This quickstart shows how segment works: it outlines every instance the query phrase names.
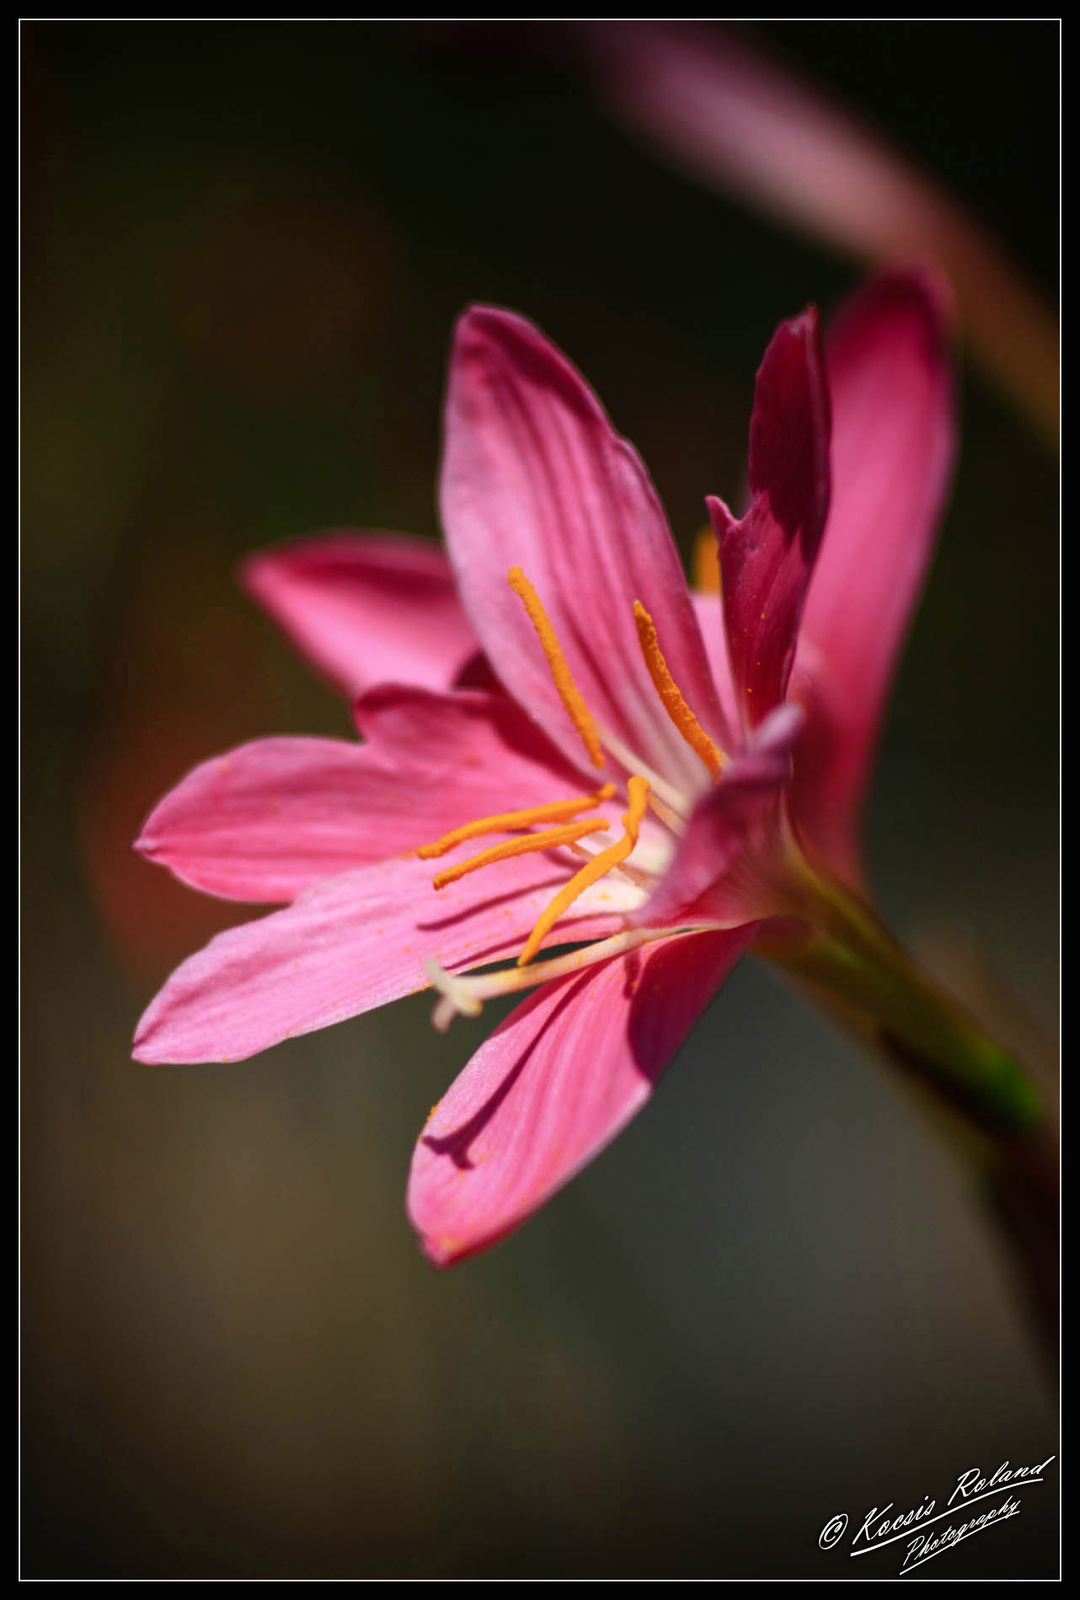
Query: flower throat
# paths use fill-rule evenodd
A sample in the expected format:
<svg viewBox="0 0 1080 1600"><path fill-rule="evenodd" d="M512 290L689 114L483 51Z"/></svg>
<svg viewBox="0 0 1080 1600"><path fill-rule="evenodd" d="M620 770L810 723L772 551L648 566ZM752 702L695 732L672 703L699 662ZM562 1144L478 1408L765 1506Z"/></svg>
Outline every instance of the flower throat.
<svg viewBox="0 0 1080 1600"><path fill-rule="evenodd" d="M421 859L437 858L470 839L498 833L514 833L542 824L560 824L500 842L436 874L432 886L438 890L485 866L526 854L567 847L586 864L560 889L539 917L517 959L519 969L528 965L557 921L589 887L617 868L638 881L640 875L623 866L637 845L641 823L650 804L667 818L669 809L652 794L653 785L641 773L632 773L627 780L627 808L622 816L623 836L593 856L579 842L593 833L610 831L611 824L601 816L571 821L615 797L616 785L608 782L592 793L477 819L451 831L416 851ZM574 679L551 622L531 582L518 566L508 571L508 583L522 603L546 657L556 689L594 768L603 768L606 762L603 744L595 722ZM701 726L672 677L662 653L653 619L638 600L633 603L640 647L654 687L669 718L715 779L722 769L723 754ZM430 961L429 974L447 996L447 984L459 986L469 980L453 979ZM454 1009L473 1009L455 1002Z"/></svg>

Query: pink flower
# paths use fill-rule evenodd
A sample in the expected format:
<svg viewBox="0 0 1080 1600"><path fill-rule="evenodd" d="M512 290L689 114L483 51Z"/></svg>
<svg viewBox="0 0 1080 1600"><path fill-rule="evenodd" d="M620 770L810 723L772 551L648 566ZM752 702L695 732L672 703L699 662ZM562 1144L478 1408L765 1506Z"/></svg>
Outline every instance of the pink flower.
<svg viewBox="0 0 1080 1600"><path fill-rule="evenodd" d="M432 1113L414 1152L407 1209L431 1260L445 1265L490 1244L523 1221L607 1144L634 1115L764 918L806 915L806 884L824 872L859 890L858 821L888 683L927 561L952 459L951 384L942 294L923 272L899 271L879 277L834 325L823 358L813 310L779 327L759 370L750 432L749 509L741 519L711 499L724 596L690 595L665 518L643 466L578 374L531 324L508 312L477 306L460 319L451 362L440 498L450 563L429 546L384 535L331 535L253 559L245 581L303 649L351 694L363 743L296 738L261 739L196 768L151 814L136 847L194 886L233 899L286 903L285 908L220 935L176 971L141 1019L134 1054L149 1062L235 1059L434 984L436 1026L500 993L532 991L487 1040Z"/></svg>

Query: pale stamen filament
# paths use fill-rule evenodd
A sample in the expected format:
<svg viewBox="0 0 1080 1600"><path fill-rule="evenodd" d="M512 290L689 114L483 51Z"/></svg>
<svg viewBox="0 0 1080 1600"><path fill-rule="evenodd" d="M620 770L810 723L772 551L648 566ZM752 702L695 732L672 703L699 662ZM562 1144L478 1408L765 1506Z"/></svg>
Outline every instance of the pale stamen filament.
<svg viewBox="0 0 1080 1600"><path fill-rule="evenodd" d="M455 1015L478 1016L487 1000L528 989L652 942L672 936L671 930L633 928L572 952L526 967L516 966L488 974L461 976L449 973L432 957L425 960L424 967L431 984L441 994L432 1013L433 1026L444 1033Z"/></svg>
<svg viewBox="0 0 1080 1600"><path fill-rule="evenodd" d="M684 821L688 820L687 797L638 757L604 724L597 720L596 725L599 736L608 753L628 771L638 773L647 780L650 786L650 806L655 795L678 817Z"/></svg>
<svg viewBox="0 0 1080 1600"><path fill-rule="evenodd" d="M615 864L611 870L638 888L650 888L652 881L648 873L625 862ZM592 852L579 843L573 843L567 847L578 858L586 862L594 860L600 852Z"/></svg>
<svg viewBox="0 0 1080 1600"><path fill-rule="evenodd" d="M668 830L680 837L687 832L687 821L680 815L675 813L660 799L650 792L649 799L649 807Z"/></svg>

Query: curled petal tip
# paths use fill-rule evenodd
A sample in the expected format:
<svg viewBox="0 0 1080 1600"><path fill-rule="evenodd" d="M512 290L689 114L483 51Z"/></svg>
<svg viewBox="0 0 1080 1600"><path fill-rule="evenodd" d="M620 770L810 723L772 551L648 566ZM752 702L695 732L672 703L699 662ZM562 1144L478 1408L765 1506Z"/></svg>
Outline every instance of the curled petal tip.
<svg viewBox="0 0 1080 1600"><path fill-rule="evenodd" d="M772 338L757 373L750 427L749 480L753 500L744 518L736 519L718 499L706 501L719 544L722 599L734 681L747 726L756 726L784 697L796 646L804 594L817 557L825 525L830 489L830 408L816 307L810 306L799 315L781 324Z"/></svg>
<svg viewBox="0 0 1080 1600"><path fill-rule="evenodd" d="M957 306L952 284L942 268L930 258L915 258L882 270L869 280L841 312L837 322L839 329L854 315L867 320L907 309L921 319L928 331L936 334L944 346L949 346L954 335L957 317Z"/></svg>
<svg viewBox="0 0 1080 1600"><path fill-rule="evenodd" d="M539 339L539 332L527 318L507 308L485 303L474 303L467 307L458 319L455 327L454 340L455 351L459 351L473 341L493 340L500 343L508 334L524 334Z"/></svg>
<svg viewBox="0 0 1080 1600"><path fill-rule="evenodd" d="M421 1252L430 1265L439 1270L445 1270L454 1264L457 1258L441 1241L422 1236L418 1240Z"/></svg>
<svg viewBox="0 0 1080 1600"><path fill-rule="evenodd" d="M909 293L918 295L929 307L943 326L951 329L956 320L957 312L956 299L952 283L942 268L930 258L919 258L882 272L876 281L884 285L892 284L898 289L906 289Z"/></svg>
<svg viewBox="0 0 1080 1600"><path fill-rule="evenodd" d="M808 343L818 340L820 325L819 312L816 304L810 302L802 312L783 325L792 335Z"/></svg>

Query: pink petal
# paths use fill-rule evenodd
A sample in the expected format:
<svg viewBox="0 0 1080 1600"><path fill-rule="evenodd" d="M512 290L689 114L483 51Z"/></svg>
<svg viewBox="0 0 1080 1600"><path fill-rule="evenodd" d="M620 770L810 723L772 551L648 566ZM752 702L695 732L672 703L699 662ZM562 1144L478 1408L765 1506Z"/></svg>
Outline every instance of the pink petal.
<svg viewBox="0 0 1080 1600"><path fill-rule="evenodd" d="M476 650L476 642L457 598L452 575L443 552L426 541L392 534L334 532L280 546L247 559L240 573L244 587L280 625L296 647L336 686L351 696L381 682L411 683L438 690L450 687L462 666Z"/></svg>
<svg viewBox="0 0 1080 1600"><path fill-rule="evenodd" d="M628 918L636 926L657 927L713 918L726 924L751 922L773 913L774 906L761 903L761 886L755 876L732 873L732 868L751 839L759 856L767 859L780 847L778 800L791 772L791 755L804 721L800 707L786 704L775 709L744 750L726 766L717 784L698 802L668 870L648 902Z"/></svg>
<svg viewBox="0 0 1080 1600"><path fill-rule="evenodd" d="M826 366L832 401L832 498L822 547L804 608L797 691L812 713L796 771L795 814L806 833L834 868L855 885L859 878L857 828L885 700L931 555L954 460L954 403L947 291L925 271L905 270L879 276L849 307L830 332L826 348Z"/></svg>
<svg viewBox="0 0 1080 1600"><path fill-rule="evenodd" d="M803 599L822 536L829 495L829 408L820 354L816 311L811 309L777 329L758 371L750 433L749 485L752 497L749 512L738 520L718 498L706 501L719 542L723 607L734 682L747 726L756 726L783 698L794 657Z"/></svg>
<svg viewBox="0 0 1080 1600"><path fill-rule="evenodd" d="M422 689L388 686L364 696L355 710L366 744L316 738L272 738L248 744L198 766L160 802L147 821L135 848L195 887L223 897L260 902L288 902L312 883L414 849L475 818L543 803L580 792L580 777L505 694L471 691L442 696Z"/></svg>
<svg viewBox="0 0 1080 1600"><path fill-rule="evenodd" d="M633 448L616 434L599 402L577 371L529 322L507 311L475 306L458 323L450 371L441 495L444 526L465 609L500 680L573 760L585 762L583 747L554 688L550 670L518 598L507 585L508 569L519 565L531 581L556 631L575 681L593 715L655 769L689 792L702 788L703 765L674 730L652 685L638 642L632 604L638 598L653 617L671 673L703 726L723 747L725 730L678 555L654 490Z"/></svg>
<svg viewBox="0 0 1080 1600"><path fill-rule="evenodd" d="M691 590L691 598L713 680L729 728L738 727L740 722L737 698L733 680L724 627L722 603L719 592Z"/></svg>
<svg viewBox="0 0 1080 1600"><path fill-rule="evenodd" d="M292 905L219 935L175 971L146 1011L136 1033L134 1056L146 1062L226 1061L245 1058L289 1038L359 1014L429 986L423 963L430 956L450 971L516 956L528 933L574 863L564 852L557 861L553 853L500 862L437 892L432 887L433 863L412 858L388 861L321 882L304 891ZM619 926L627 892L615 879L599 884L579 901L548 942L565 943L605 936Z"/></svg>
<svg viewBox="0 0 1080 1600"><path fill-rule="evenodd" d="M546 985L513 1011L478 1051L433 1112L415 1148L406 1206L429 1259L446 1266L491 1244L516 1227L594 1158L647 1102L655 1084L748 941L742 932L693 934L663 941Z"/></svg>

